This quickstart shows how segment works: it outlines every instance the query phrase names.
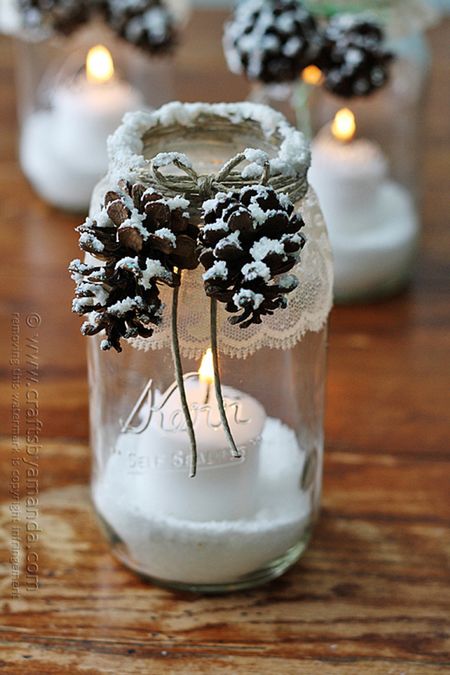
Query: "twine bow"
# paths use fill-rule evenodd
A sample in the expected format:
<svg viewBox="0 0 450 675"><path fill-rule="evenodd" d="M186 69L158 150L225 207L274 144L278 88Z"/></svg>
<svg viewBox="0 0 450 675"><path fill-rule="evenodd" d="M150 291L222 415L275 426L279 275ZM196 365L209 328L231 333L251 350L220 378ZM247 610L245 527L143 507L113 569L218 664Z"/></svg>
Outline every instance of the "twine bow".
<svg viewBox="0 0 450 675"><path fill-rule="evenodd" d="M201 175L196 172L188 158L181 153L159 153L150 163L151 170L157 183L172 192L185 192L187 188L196 193L202 202L221 191L227 192L231 186L224 184L232 175L234 169L248 159L246 152L240 152L226 162L218 172L207 175ZM186 184L186 180L177 180L177 175L165 175L161 172L160 167L172 164L184 173L189 178L190 183ZM265 185L269 182L271 171L269 158L266 154L261 165L261 174L259 184Z"/></svg>

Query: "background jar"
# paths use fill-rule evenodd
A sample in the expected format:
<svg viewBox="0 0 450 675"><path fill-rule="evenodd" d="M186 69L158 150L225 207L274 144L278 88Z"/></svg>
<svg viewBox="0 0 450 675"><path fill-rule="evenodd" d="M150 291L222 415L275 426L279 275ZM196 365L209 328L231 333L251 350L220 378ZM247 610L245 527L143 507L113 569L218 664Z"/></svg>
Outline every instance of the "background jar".
<svg viewBox="0 0 450 675"><path fill-rule="evenodd" d="M117 128L126 112L147 107L156 107L173 98L174 61L170 55L154 57L119 38L102 22L93 21L68 37L54 36L34 41L19 33L16 39L16 73L18 114L20 126L19 157L22 170L40 196L53 205L67 210L83 212L87 211L94 186L107 170L107 137ZM87 58L90 50L99 45L107 49L112 60L113 71L102 74L102 62L97 61L100 65L99 78L88 76Z"/></svg>
<svg viewBox="0 0 450 675"><path fill-rule="evenodd" d="M430 61L430 55L426 39L419 25L400 26L393 20L385 26L387 37L386 47L393 55L388 84L369 96L344 99L331 94L322 86L310 87L309 106L312 134L316 139L313 143L313 160L310 178L317 191L328 227L335 260L335 299L341 302L371 299L391 294L405 287L413 273L420 233L420 214L423 112ZM378 164L367 183L362 185L362 176L366 170L361 157L361 166L348 167L348 175L344 178L346 157L341 154L339 164L318 139L329 133L329 127L338 111L348 108L355 116L356 130L352 145L363 139ZM328 3L329 11L333 13L332 3Z"/></svg>

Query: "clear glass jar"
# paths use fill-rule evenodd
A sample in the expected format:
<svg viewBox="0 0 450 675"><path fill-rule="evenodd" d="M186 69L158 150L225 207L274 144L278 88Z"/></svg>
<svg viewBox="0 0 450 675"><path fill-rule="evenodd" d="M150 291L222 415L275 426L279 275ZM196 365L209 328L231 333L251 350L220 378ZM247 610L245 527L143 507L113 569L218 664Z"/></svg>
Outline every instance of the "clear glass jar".
<svg viewBox="0 0 450 675"><path fill-rule="evenodd" d="M196 477L189 477L191 448L176 382L169 338L156 333L148 342L123 345L123 353L101 352L101 337L89 338L89 361L91 437L93 457L92 494L95 507L114 554L129 567L157 584L200 592L225 592L257 585L279 576L300 557L308 543L319 506L322 470L326 324L332 293L332 265L324 224L314 196L309 193L296 204L305 221L304 278L300 275L299 298L305 300L302 332L294 334L279 328L287 314L276 316L269 335L265 322L247 334L238 327L229 329L225 313L219 331L220 379L227 417L240 457L234 459L221 421L211 373L205 376L204 355L209 343L209 300L202 290L201 269L187 272L181 285L180 310L177 321L187 398L197 440L198 460ZM196 172L204 176L217 172L227 160L248 147L265 150L277 159L281 141L275 132L270 142L261 139L261 127L252 119L245 130L235 130L235 119L243 109L248 115L248 104L213 105L199 104L171 104L163 109L153 130L159 133L158 139L149 139L143 119L129 120L130 128L143 139L143 158L153 157L161 151L187 154ZM266 129L273 128L273 118L286 130L285 119L268 110ZM299 320L297 300L291 300L286 311L295 324ZM112 187L107 178L98 186L93 202L101 203L100 195ZM136 163L142 181L142 157L134 155L125 165ZM189 121L192 110L199 121L197 126ZM170 308L171 290L163 300ZM208 119L203 110L211 110L216 115ZM122 139L127 135L120 129L116 137ZM136 148L136 139L130 139L130 146ZM119 175L116 163L112 174Z"/></svg>
<svg viewBox="0 0 450 675"><path fill-rule="evenodd" d="M313 135L311 181L317 192L328 227L335 263L335 299L339 302L370 300L395 293L406 286L413 272L420 231L420 206L422 154L422 128L424 104L430 61L429 49L422 33L414 34L389 40L387 47L394 55L389 83L371 96L342 99L329 93L322 87L311 88L309 103ZM348 109L354 114L356 132L352 139L338 140L332 133L331 124L339 111Z"/></svg>
<svg viewBox="0 0 450 675"><path fill-rule="evenodd" d="M67 38L55 37L37 41L16 37L16 74L20 139L19 156L22 170L40 196L53 205L70 211L87 212L93 187L108 169L106 139L117 128L126 112L147 107L156 107L173 98L173 66L169 57L150 58L138 49L120 39L101 23L94 22ZM88 78L86 70L88 51L98 45L105 47L111 54L114 72L101 72L105 66L103 61L91 61L93 76Z"/></svg>
<svg viewBox="0 0 450 675"><path fill-rule="evenodd" d="M188 394L198 440L199 459L196 478L189 478L190 449L183 416L176 393L170 350L142 352L127 345L121 354L100 352L98 339L90 340L89 349L93 466L93 500L114 554L129 567L157 583L204 592L230 591L253 586L279 576L299 558L309 542L320 500L323 442L323 408L326 331L309 333L290 351L262 349L246 360L222 357L221 377L233 435L242 455L241 459L232 459L214 400L207 401L207 386L198 380L199 361L185 359L184 373L191 374L192 394ZM151 391L135 421L135 426L144 427L150 415L149 401L153 400L154 412L146 430L141 433L123 433L121 428L149 382L152 378ZM165 405L160 402L172 391Z"/></svg>

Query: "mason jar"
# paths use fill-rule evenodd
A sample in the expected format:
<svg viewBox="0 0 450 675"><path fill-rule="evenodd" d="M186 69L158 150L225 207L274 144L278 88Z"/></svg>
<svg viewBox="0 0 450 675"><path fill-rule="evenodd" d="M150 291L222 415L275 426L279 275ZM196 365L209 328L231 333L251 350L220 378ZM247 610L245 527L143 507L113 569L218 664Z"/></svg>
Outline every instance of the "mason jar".
<svg viewBox="0 0 450 675"><path fill-rule="evenodd" d="M381 3L365 2L355 10L355 3L345 1L332 3L318 1L310 3L325 10L329 16L362 10L377 12L386 32L386 50L392 54L389 82L371 95L341 98L318 86L310 88L309 108L314 139L312 146L313 158L310 179L317 191L329 232L335 263L335 299L339 302L371 300L393 294L404 288L411 279L419 241L424 105L430 66L430 54L423 30L432 18L424 3L417 3L415 7L407 9L404 3L385 2Z"/></svg>
<svg viewBox="0 0 450 675"><path fill-rule="evenodd" d="M183 384L197 442L196 473L192 473L192 450L178 380L174 374L173 309L173 288L160 289L165 308L163 321L151 337L123 341L121 353L102 350L104 335L89 338L91 442L93 456L92 495L95 508L114 555L130 568L157 584L199 592L226 592L261 584L282 574L304 553L319 509L322 473L326 327L332 296L332 263L326 231L316 197L306 183L309 155L305 139L277 113L262 106L243 104L187 104L173 103L151 114L138 113L128 118L110 142L110 171L94 192L90 222L99 216L98 206L124 173L130 186L136 179L156 190L175 195L180 189L181 168L189 166L182 194L190 199L190 218L202 227L200 207L207 191L237 190L247 185L258 185L257 175L271 170L267 185L290 195L303 219L306 242L295 270L300 285L290 294L287 307L244 329L232 324L220 302L216 318L216 344L212 336L210 299L203 291L202 268L182 272L176 322ZM221 391L228 430L224 426L217 389ZM210 347L216 348L220 367L215 372ZM156 156L165 173L154 172ZM229 431L238 453L232 453ZM288 158L287 146L297 151ZM177 168L167 167L174 160Z"/></svg>

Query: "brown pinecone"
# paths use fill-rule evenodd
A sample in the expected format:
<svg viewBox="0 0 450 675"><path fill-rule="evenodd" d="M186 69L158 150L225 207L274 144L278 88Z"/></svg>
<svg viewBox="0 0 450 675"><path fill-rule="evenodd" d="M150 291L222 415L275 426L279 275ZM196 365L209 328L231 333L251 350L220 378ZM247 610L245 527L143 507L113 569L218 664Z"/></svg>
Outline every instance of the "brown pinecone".
<svg viewBox="0 0 450 675"><path fill-rule="evenodd" d="M204 220L205 224L199 235L199 260L206 270L203 275L205 290L208 296L226 304L226 310L231 313L242 311L240 315L229 319L232 324L240 324L242 328L261 322L264 315L271 315L277 309L287 307L286 295L298 286L297 276L287 274L299 260L301 250L307 241L300 231L304 224L302 218L294 212L294 207L286 195L277 193L271 187L255 186L242 188L239 192L219 193L216 198L203 203Z"/></svg>
<svg viewBox="0 0 450 675"><path fill-rule="evenodd" d="M176 39L175 20L170 10L163 0L128 0L124 2L120 0L108 0L106 7L107 21L119 34L129 42L153 54L168 52L176 45Z"/></svg>
<svg viewBox="0 0 450 675"><path fill-rule="evenodd" d="M269 83L293 81L298 78L302 69L309 65L316 54L320 44L316 22L312 15L296 0L247 0L238 5L232 20L226 24L224 35L224 49L228 64L232 71L239 74L243 72L251 79L257 79Z"/></svg>
<svg viewBox="0 0 450 675"><path fill-rule="evenodd" d="M190 223L187 211L188 201L180 197L166 199L152 189L137 183L132 185L122 181L118 191L107 192L102 210L97 220L87 219L85 223L77 228L80 248L105 264L84 263L79 260L73 261L69 268L76 283L76 296L72 306L75 313L88 315L88 319L82 326L81 330L84 335L93 335L105 329L106 337L101 346L105 350L112 348L121 351L120 340L138 336L151 337L154 325L158 325L162 318L162 304L159 294L158 284L179 285L181 269L194 269L198 264L196 249L198 228Z"/></svg>
<svg viewBox="0 0 450 675"><path fill-rule="evenodd" d="M393 56L383 48L384 36L383 32L378 25L367 20L349 15L336 15L329 23L323 34L323 42L321 50L315 62L324 74L324 86L332 93L345 98L357 96L366 96L384 85L388 80L388 68Z"/></svg>
<svg viewBox="0 0 450 675"><path fill-rule="evenodd" d="M89 12L89 0L19 0L19 9L21 13L24 27L31 30L41 29L59 32L67 36L88 20Z"/></svg>

